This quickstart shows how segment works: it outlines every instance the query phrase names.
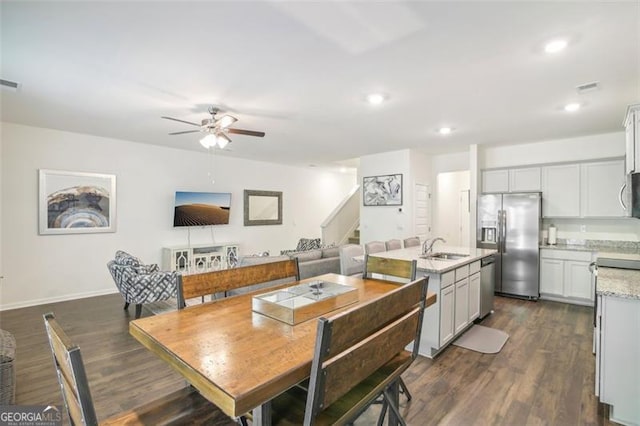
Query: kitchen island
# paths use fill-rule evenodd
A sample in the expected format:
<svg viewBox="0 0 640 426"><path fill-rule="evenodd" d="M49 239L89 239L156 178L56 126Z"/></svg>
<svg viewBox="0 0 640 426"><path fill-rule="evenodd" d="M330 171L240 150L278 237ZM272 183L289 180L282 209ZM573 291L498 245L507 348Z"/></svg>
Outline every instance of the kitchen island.
<svg viewBox="0 0 640 426"><path fill-rule="evenodd" d="M596 309L594 340L596 359L595 393L600 402L610 404L610 420L626 425L640 425L640 352L640 270L598 266L597 272ZM598 256L613 259L640 262L640 255L632 253L602 252Z"/></svg>
<svg viewBox="0 0 640 426"><path fill-rule="evenodd" d="M450 259L423 258L421 246L376 253L370 256L406 260L417 260L417 266L418 276L429 276L428 289L437 295L437 302L425 310L423 328L421 336L419 354L431 358L439 353L458 336L471 326L480 313L480 271L481 259L493 255L497 250L441 245L437 245L433 253L446 253L460 255Z"/></svg>

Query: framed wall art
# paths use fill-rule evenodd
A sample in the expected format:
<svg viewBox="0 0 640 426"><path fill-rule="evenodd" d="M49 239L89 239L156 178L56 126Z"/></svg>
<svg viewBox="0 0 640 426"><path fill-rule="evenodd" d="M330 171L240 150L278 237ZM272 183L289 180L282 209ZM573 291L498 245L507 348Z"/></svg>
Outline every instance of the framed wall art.
<svg viewBox="0 0 640 426"><path fill-rule="evenodd" d="M50 170L39 169L39 235L56 234L103 233L116 231L116 175Z"/></svg>
<svg viewBox="0 0 640 426"><path fill-rule="evenodd" d="M244 190L244 226L271 225L282 225L282 192L277 191Z"/></svg>
<svg viewBox="0 0 640 426"><path fill-rule="evenodd" d="M391 175L386 175L363 177L363 206L402 206L402 174L393 174Z"/></svg>

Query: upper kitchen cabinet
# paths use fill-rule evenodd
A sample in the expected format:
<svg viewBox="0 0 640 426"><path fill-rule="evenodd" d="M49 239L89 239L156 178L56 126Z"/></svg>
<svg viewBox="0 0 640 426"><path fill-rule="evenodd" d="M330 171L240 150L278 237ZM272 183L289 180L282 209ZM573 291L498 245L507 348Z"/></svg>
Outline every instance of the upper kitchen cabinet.
<svg viewBox="0 0 640 426"><path fill-rule="evenodd" d="M628 107L626 116L624 121L626 148L626 174L630 173L640 171L640 104L636 104Z"/></svg>
<svg viewBox="0 0 640 426"><path fill-rule="evenodd" d="M623 208L619 201L619 194L625 181L625 160L614 160L581 164L581 215L585 217L623 217L625 213Z"/></svg>
<svg viewBox="0 0 640 426"><path fill-rule="evenodd" d="M567 165L546 166L542 168L543 217L580 217L580 168L579 164L565 164Z"/></svg>
<svg viewBox="0 0 640 426"><path fill-rule="evenodd" d="M487 193L522 192L533 191L540 191L541 187L540 178L540 167L530 167L528 168L521 168L494 170L486 170L482 171L482 192Z"/></svg>
<svg viewBox="0 0 640 426"><path fill-rule="evenodd" d="M509 169L509 191L512 192L541 191L541 171L539 167L533 167L531 168L527 168Z"/></svg>
<svg viewBox="0 0 640 426"><path fill-rule="evenodd" d="M509 192L509 171L505 169L501 170L482 170L482 193L494 193Z"/></svg>

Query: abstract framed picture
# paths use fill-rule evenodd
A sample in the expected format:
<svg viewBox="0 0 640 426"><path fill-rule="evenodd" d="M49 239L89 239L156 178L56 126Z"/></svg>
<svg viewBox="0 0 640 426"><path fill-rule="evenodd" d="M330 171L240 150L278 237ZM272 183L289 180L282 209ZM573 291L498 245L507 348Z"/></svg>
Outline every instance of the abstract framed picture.
<svg viewBox="0 0 640 426"><path fill-rule="evenodd" d="M391 175L385 175L366 177L363 178L363 206L402 206L402 174L393 174Z"/></svg>
<svg viewBox="0 0 640 426"><path fill-rule="evenodd" d="M39 235L58 234L103 233L116 231L116 176L108 174L88 173L39 169Z"/></svg>

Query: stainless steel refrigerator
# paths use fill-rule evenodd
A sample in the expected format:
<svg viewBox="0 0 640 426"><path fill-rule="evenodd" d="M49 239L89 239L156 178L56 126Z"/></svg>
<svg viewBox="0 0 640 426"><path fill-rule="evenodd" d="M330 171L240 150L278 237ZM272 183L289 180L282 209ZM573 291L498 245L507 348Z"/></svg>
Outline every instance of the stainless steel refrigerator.
<svg viewBox="0 0 640 426"><path fill-rule="evenodd" d="M477 244L479 248L496 249L495 286L495 292L503 294L536 299L539 297L539 252L541 221L542 194L538 192L525 193L483 194L478 197Z"/></svg>

